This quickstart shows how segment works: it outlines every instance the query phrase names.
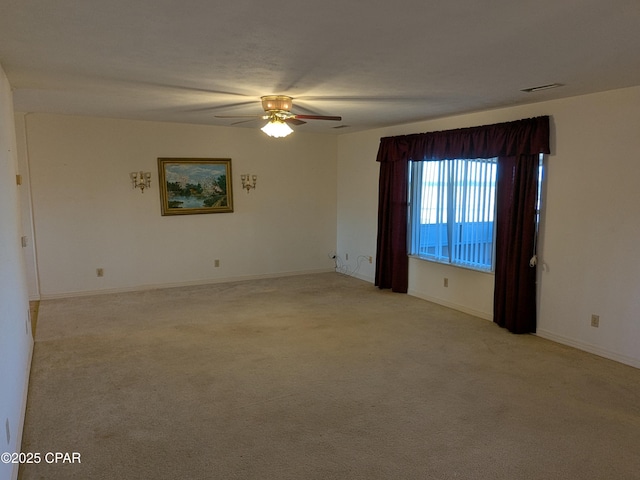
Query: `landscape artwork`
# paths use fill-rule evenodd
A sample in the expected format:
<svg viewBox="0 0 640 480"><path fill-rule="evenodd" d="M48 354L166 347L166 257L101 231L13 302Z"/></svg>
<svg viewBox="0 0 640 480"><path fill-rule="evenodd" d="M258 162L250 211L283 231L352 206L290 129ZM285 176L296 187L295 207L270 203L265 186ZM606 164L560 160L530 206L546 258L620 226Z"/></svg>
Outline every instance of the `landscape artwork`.
<svg viewBox="0 0 640 480"><path fill-rule="evenodd" d="M231 175L231 159L208 159L158 158L159 178L162 215L176 215L233 212L233 205Z"/></svg>

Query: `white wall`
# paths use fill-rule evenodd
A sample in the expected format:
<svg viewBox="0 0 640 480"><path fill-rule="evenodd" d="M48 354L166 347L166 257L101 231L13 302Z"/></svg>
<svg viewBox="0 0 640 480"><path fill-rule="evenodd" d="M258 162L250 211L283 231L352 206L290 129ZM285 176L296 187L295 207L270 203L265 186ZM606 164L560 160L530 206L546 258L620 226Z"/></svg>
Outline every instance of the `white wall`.
<svg viewBox="0 0 640 480"><path fill-rule="evenodd" d="M335 249L348 272L373 283L375 262L370 264L367 257L376 255L378 165L375 161L380 137L488 124L550 114L552 129L539 255L546 268L539 270L539 335L640 367L640 297L640 259L635 248L640 231L640 191L634 183L639 176L640 87L481 112L339 136L295 134L284 141L266 138L258 129L237 129L38 114L27 115L25 123L31 173L41 294L46 298L52 296L224 280L332 269L327 253ZM232 157L236 213L179 217L160 217L155 160L158 156ZM409 293L486 318L492 318L493 275L411 259ZM154 185L145 195L129 188L128 172L141 169L154 171ZM258 189L247 194L239 189L239 173L258 173ZM590 327L591 313L600 315L600 328ZM105 269L105 278L95 276L97 266ZM213 267L214 258L222 261L219 270ZM449 278L449 288L442 286L444 277Z"/></svg>
<svg viewBox="0 0 640 480"><path fill-rule="evenodd" d="M19 194L15 176L19 173L17 165L15 130L12 107L12 96L9 83L0 65L0 452L19 452L20 448L30 361L32 348L26 279L21 246L21 238ZM0 462L0 480L17 479L17 465Z"/></svg>
<svg viewBox="0 0 640 480"><path fill-rule="evenodd" d="M640 229L640 87L554 102L552 108L556 133L555 158L549 160L543 248L543 258L549 270L543 273L538 331L540 335L640 367L640 257L638 250ZM600 328L590 327L591 314L600 315Z"/></svg>
<svg viewBox="0 0 640 480"><path fill-rule="evenodd" d="M640 255L636 252L640 233L640 134L640 86L602 93L465 115L341 136L338 143L338 253L369 251L375 244L377 225L377 178L379 166L375 161L380 137L483 125L545 115L551 115L551 148L545 185L545 210L540 241L540 257L546 269L539 269L539 298L538 335L640 367ZM412 294L488 318L492 316L493 276L412 259L410 263L409 289ZM600 328L590 327L591 313L600 315ZM366 279L374 281L373 268L361 272ZM443 280L449 277L449 287L444 289Z"/></svg>
<svg viewBox="0 0 640 480"><path fill-rule="evenodd" d="M41 298L162 286L182 285L268 276L333 270L333 262L327 254L335 250L336 228L336 136L296 133L284 139L270 139L258 129L215 127L43 114L16 115L25 125L31 180ZM231 158L234 196L234 213L160 216L157 157ZM143 193L130 187L129 172L139 170L152 171L152 187ZM240 173L258 174L257 188L248 193L240 188ZM104 277L96 277L96 268L104 268ZM220 268L213 267L215 259L220 259Z"/></svg>
<svg viewBox="0 0 640 480"><path fill-rule="evenodd" d="M19 121L15 122L16 138L21 140L17 144L18 166L22 179L22 186L19 190L19 201L21 208L21 223L22 233L26 241L26 245L22 249L27 275L27 283L29 300L39 300L40 296L37 272L37 260L35 246L35 238L32 211L30 180L30 171L28 161L26 136L24 130L24 117L15 117Z"/></svg>
<svg viewBox="0 0 640 480"><path fill-rule="evenodd" d="M377 236L378 168L376 160L380 135L376 130L375 134L369 132L341 135L338 139L338 221L337 253L342 270L346 273L373 283L375 275L375 263ZM363 261L362 257L373 256L373 262Z"/></svg>

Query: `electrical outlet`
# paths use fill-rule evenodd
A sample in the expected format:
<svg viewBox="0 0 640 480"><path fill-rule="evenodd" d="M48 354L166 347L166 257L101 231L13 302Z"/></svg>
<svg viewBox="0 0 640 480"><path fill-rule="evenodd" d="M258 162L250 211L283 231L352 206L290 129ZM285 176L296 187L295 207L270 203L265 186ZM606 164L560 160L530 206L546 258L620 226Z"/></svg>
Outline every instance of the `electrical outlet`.
<svg viewBox="0 0 640 480"><path fill-rule="evenodd" d="M592 314L591 319L591 326L597 328L599 327L599 315Z"/></svg>
<svg viewBox="0 0 640 480"><path fill-rule="evenodd" d="M372 256L369 256L368 258L370 265L372 262Z"/></svg>
<svg viewBox="0 0 640 480"><path fill-rule="evenodd" d="M443 281L444 287L447 287L447 289L449 285L449 281L448 278L444 278L444 283Z"/></svg>
<svg viewBox="0 0 640 480"><path fill-rule="evenodd" d="M98 268L97 267L96 272L97 277L103 277L104 275L104 269L102 268Z"/></svg>
<svg viewBox="0 0 640 480"><path fill-rule="evenodd" d="M214 267L216 268L220 267L220 261L219 259L215 259L214 262Z"/></svg>

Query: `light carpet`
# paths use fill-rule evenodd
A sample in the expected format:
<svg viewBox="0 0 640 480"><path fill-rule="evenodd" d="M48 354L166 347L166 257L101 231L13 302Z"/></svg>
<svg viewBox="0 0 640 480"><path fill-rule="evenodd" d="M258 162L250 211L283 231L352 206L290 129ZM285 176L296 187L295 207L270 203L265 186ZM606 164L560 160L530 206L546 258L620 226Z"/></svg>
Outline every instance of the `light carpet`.
<svg viewBox="0 0 640 480"><path fill-rule="evenodd" d="M23 452L79 452L81 464L32 464L21 467L21 480L121 479L340 479L583 479L640 479L640 370L529 335L515 336L490 322L412 297L380 290L364 281L334 273L43 301L40 307L23 443Z"/></svg>

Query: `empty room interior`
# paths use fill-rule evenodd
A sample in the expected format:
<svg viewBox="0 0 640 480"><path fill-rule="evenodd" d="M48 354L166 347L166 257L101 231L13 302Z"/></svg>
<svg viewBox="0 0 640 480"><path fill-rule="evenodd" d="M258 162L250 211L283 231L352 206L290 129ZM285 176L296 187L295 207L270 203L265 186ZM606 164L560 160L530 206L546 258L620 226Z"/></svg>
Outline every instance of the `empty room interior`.
<svg viewBox="0 0 640 480"><path fill-rule="evenodd" d="M640 134L640 4L637 0L401 2L190 2L4 1L0 26L0 480L149 478L282 479L634 479L640 471ZM457 172L426 180L433 165L487 165L487 201L461 199ZM464 187L480 199L480 180L474 176ZM487 258L460 247L481 242Z"/></svg>

